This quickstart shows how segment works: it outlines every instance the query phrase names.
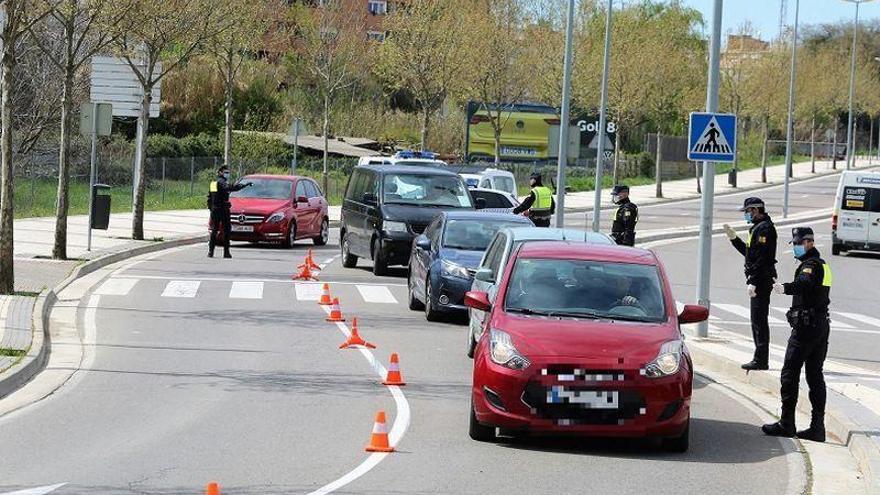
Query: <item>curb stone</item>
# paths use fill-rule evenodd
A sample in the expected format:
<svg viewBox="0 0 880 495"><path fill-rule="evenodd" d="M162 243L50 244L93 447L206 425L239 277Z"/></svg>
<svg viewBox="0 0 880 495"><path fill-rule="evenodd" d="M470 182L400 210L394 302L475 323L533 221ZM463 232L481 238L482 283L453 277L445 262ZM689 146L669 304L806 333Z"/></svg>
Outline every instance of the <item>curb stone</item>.
<svg viewBox="0 0 880 495"><path fill-rule="evenodd" d="M33 333L31 345L26 354L19 362L0 374L0 400L27 383L46 366L51 349L49 326L49 316L53 306L57 301L57 294L77 279L112 264L131 258L167 249L204 242L207 240L207 234L200 234L166 241L151 243L107 254L93 260L77 265L67 278L51 289L44 289L37 297L32 315L32 327Z"/></svg>

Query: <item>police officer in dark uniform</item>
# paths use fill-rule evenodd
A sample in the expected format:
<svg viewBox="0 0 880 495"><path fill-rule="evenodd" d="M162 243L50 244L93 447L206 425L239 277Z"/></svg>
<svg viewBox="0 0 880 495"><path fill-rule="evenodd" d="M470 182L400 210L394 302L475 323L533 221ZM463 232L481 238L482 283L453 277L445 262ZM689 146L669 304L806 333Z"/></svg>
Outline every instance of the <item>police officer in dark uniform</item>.
<svg viewBox="0 0 880 495"><path fill-rule="evenodd" d="M630 246L634 246L635 240L635 228L638 221L638 208L629 198L629 187L625 185L615 185L612 191L612 203L619 205L613 221L611 236L618 245Z"/></svg>
<svg viewBox="0 0 880 495"><path fill-rule="evenodd" d="M744 370L767 370L769 354L769 326L768 322L771 290L777 276L776 267L777 233L771 218L766 212L764 203L760 198L750 197L745 200L742 209L746 222L752 224L745 242L737 236L736 232L726 223L724 229L732 244L745 258L745 274L748 293L750 297L750 317L755 350L753 361L741 365Z"/></svg>
<svg viewBox="0 0 880 495"><path fill-rule="evenodd" d="M540 173L535 172L530 175L530 180L531 190L529 196L526 197L520 205L513 209L513 214L520 214L528 210L528 216L537 227L549 227L552 215L555 213L555 202L553 198L552 190L542 185L542 177Z"/></svg>
<svg viewBox="0 0 880 495"><path fill-rule="evenodd" d="M229 185L230 172L228 167L224 165L218 171L217 179L209 184L208 205L211 213L210 217L211 233L209 243L208 257L213 257L219 231L222 227L224 258L231 258L230 247L230 234L231 230L230 219L230 209L229 194L253 185L249 183Z"/></svg>
<svg viewBox="0 0 880 495"><path fill-rule="evenodd" d="M794 256L801 262L796 270L793 282L773 285L774 292L793 296L791 308L786 315L793 330L788 342L781 374L781 390L782 410L780 422L762 426L763 432L768 435L800 438L821 442L825 441L824 417L826 401L826 387L823 376L823 364L827 354L830 326L828 309L832 277L831 268L821 257L814 245L814 233L810 227L792 228L792 240ZM812 408L811 423L808 429L795 432L795 409L798 399L801 367L805 367L806 380L809 387L809 397Z"/></svg>

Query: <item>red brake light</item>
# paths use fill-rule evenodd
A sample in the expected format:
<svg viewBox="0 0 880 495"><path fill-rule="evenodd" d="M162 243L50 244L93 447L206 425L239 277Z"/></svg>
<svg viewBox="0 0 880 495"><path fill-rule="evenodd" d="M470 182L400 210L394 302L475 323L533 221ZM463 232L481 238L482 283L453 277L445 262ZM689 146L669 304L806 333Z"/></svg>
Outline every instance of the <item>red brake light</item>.
<svg viewBox="0 0 880 495"><path fill-rule="evenodd" d="M832 217L832 231L836 231L837 230L838 222L838 216L837 214L833 214Z"/></svg>
<svg viewBox="0 0 880 495"><path fill-rule="evenodd" d="M556 118L547 118L543 120L550 125L560 125L560 119Z"/></svg>

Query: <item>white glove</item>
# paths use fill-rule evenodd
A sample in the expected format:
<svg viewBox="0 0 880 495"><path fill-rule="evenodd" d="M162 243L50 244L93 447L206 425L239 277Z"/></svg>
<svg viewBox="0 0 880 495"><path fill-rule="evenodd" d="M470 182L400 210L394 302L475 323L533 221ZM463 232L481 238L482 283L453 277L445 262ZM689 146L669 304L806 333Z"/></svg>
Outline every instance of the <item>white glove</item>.
<svg viewBox="0 0 880 495"><path fill-rule="evenodd" d="M784 295L785 293L784 285L778 283L774 283L772 289L773 292L779 294Z"/></svg>
<svg viewBox="0 0 880 495"><path fill-rule="evenodd" d="M736 239L738 237L736 233L732 227L728 224L724 224L723 227L724 231L729 239L732 240Z"/></svg>
<svg viewBox="0 0 880 495"><path fill-rule="evenodd" d="M638 299L633 296L625 296L625 297L621 299L621 301L622 305L629 306L634 306L638 304Z"/></svg>
<svg viewBox="0 0 880 495"><path fill-rule="evenodd" d="M749 284L747 287L749 297L753 298L756 297L756 287L753 285Z"/></svg>

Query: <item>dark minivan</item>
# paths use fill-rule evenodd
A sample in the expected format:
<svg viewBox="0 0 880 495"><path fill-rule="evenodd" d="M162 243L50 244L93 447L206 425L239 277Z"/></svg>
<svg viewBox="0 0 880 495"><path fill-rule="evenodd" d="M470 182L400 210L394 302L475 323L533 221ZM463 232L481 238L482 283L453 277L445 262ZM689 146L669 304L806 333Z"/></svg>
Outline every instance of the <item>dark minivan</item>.
<svg viewBox="0 0 880 495"><path fill-rule="evenodd" d="M356 167L348 182L341 212L341 250L344 267L351 268L355 266L359 257L373 259L373 272L377 275L385 275L389 265L404 265L408 264L413 238L422 233L438 212L446 210L475 210L474 203L461 177L453 172L441 169L408 165L404 166L386 165L363 165Z"/></svg>

